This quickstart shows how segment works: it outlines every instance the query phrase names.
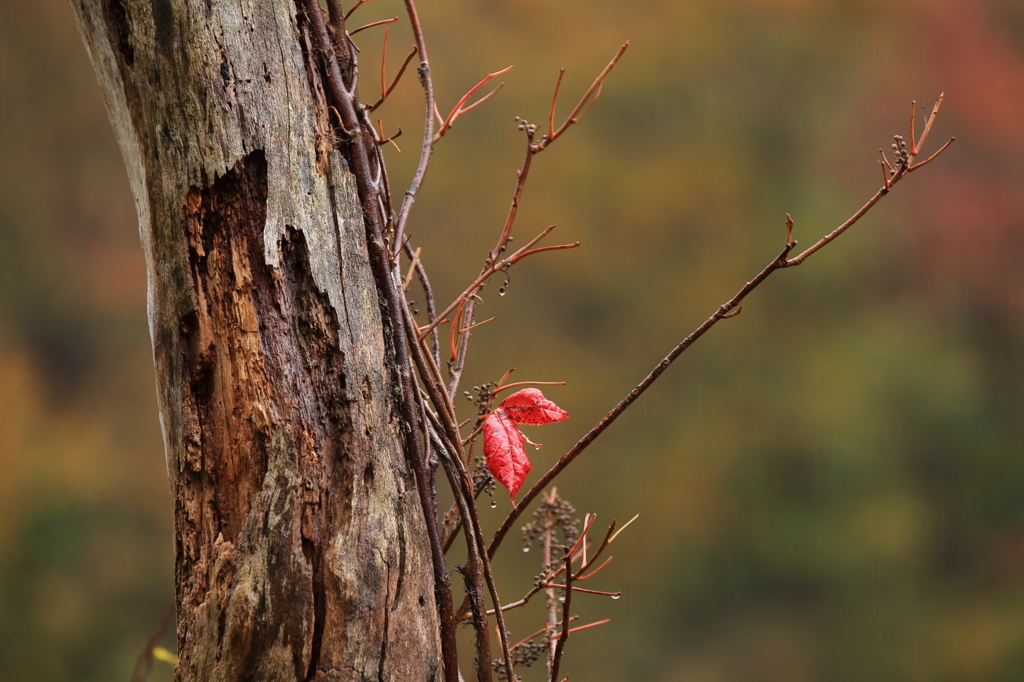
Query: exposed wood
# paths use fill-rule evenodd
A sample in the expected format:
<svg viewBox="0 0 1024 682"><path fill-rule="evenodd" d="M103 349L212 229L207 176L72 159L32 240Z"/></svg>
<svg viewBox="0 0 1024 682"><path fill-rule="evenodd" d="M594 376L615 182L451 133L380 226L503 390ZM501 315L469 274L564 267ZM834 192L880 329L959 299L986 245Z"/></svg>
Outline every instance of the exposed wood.
<svg viewBox="0 0 1024 682"><path fill-rule="evenodd" d="M347 161L336 151L319 76L311 63L295 5L291 1L149 0L71 0L128 168L149 272L149 309L170 485L174 500L179 663L178 680L439 680L439 633L426 525L403 444L388 328L369 261L363 215Z"/></svg>

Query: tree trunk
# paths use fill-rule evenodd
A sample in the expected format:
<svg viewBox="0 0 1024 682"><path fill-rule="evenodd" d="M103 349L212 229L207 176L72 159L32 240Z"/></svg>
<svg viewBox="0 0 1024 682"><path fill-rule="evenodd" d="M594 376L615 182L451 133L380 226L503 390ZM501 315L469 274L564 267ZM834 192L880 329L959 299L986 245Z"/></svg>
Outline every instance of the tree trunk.
<svg viewBox="0 0 1024 682"><path fill-rule="evenodd" d="M149 274L149 311L168 473L174 504L179 680L428 680L440 677L438 622L426 528L400 426L389 330L368 258L362 211L349 165L335 147L319 74L297 6L290 0L71 0L129 172Z"/></svg>

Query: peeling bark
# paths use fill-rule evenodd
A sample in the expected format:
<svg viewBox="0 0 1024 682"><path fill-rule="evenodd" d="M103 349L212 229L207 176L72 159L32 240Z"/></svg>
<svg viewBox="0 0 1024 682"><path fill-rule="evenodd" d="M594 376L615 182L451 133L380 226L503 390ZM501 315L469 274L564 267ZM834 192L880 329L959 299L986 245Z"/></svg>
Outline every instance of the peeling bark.
<svg viewBox="0 0 1024 682"><path fill-rule="evenodd" d="M430 680L439 678L438 622L426 528L400 429L386 328L368 258L363 214L347 162L331 143L322 86L307 60L293 2L282 0L71 0L129 172L148 269L150 325L157 373L159 406L174 508L179 680Z"/></svg>

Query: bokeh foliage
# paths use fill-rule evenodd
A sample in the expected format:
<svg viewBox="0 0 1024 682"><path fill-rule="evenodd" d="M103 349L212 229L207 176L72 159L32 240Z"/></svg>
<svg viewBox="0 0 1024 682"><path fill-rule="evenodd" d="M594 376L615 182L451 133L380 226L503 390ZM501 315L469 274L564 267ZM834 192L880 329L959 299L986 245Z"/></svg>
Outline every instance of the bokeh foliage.
<svg viewBox="0 0 1024 682"><path fill-rule="evenodd" d="M568 380L548 393L574 417L544 430L537 468L551 462L673 346L779 250L788 211L804 244L846 219L879 185L874 151L905 131L907 102L948 95L935 136L958 135L946 158L911 178L850 233L796 270L781 271L749 299L742 315L713 330L564 475L561 494L606 521L644 515L615 545L616 559L594 588L623 590L621 601L577 600L583 618L609 616L613 622L571 640L565 666L575 679L693 681L1019 680L1024 673L1024 407L1022 386L1024 166L1024 10L1013 0L833 0L640 0L629 3L594 0L440 0L421 7L443 110L483 74L515 63L497 97L465 117L439 146L410 229L444 301L470 282L502 224L523 147L512 116L542 122L558 66L566 67L565 102L580 92L625 38L633 43L588 119L537 160L519 219L519 240L558 222L552 242L581 240L584 247L517 264L506 297L489 287L478 316L499 318L473 335L468 384L493 380L512 365L521 379ZM122 680L172 598L170 516L145 316L145 273L127 181L86 56L63 0L0 3L0 443L0 680ZM380 113L387 131L401 124L404 155L389 151L393 185L404 186L414 163L421 97L411 78ZM497 567L506 600L529 587L537 560L510 544ZM362 41L368 97L375 79L379 34ZM402 13L396 0L377 0L359 11L367 21ZM510 619L513 636L537 629L542 616L532 611ZM409 35L392 30L393 72ZM483 508L484 524L497 525L505 508ZM160 663L152 679L170 679Z"/></svg>

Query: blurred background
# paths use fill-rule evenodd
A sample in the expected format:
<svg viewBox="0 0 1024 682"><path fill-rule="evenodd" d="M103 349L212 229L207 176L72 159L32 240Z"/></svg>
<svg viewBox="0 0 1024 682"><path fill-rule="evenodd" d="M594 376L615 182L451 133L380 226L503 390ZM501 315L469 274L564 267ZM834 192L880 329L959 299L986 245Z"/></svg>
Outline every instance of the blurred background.
<svg viewBox="0 0 1024 682"><path fill-rule="evenodd" d="M854 212L880 185L877 150L906 132L909 101L947 97L929 147L958 136L943 159L905 181L855 228L798 269L779 272L746 301L742 315L715 328L563 475L560 493L602 523L643 515L614 545L615 560L590 587L623 593L623 598L576 598L581 622L609 617L612 623L574 636L563 667L576 680L731 682L1021 680L1024 673L1024 6L1017 0L632 0L438 0L421 6L443 112L484 74L515 63L498 95L468 115L439 144L410 228L444 302L474 278L504 219L524 145L512 116L542 123L559 66L567 68L560 111L565 112L624 40L633 42L588 118L536 159L518 223L517 242L556 222L550 243L581 240L581 249L542 255L514 267L506 297L489 286L477 318L499 317L474 335L465 387L495 379L514 365L519 379L568 381L546 391L573 419L527 432L546 447L530 456L542 471L645 375L666 352L775 255L785 240L784 214L793 213L800 244L808 245ZM132 197L91 68L64 0L0 0L0 614L0 680L128 680L136 657L173 599L171 519L145 310L145 275ZM409 77L380 114L386 130L403 127L402 155L389 151L393 186L405 186L416 160L421 92ZM497 563L503 598L512 599L529 588L540 558L511 540ZM361 34L367 97L374 98L381 35ZM509 620L515 640L542 626L540 602ZM398 0L375 0L352 19L369 21L403 14ZM412 39L403 24L391 31L391 74ZM497 509L482 508L485 526L496 527L508 509L501 495ZM170 680L170 667L158 661L151 680Z"/></svg>

